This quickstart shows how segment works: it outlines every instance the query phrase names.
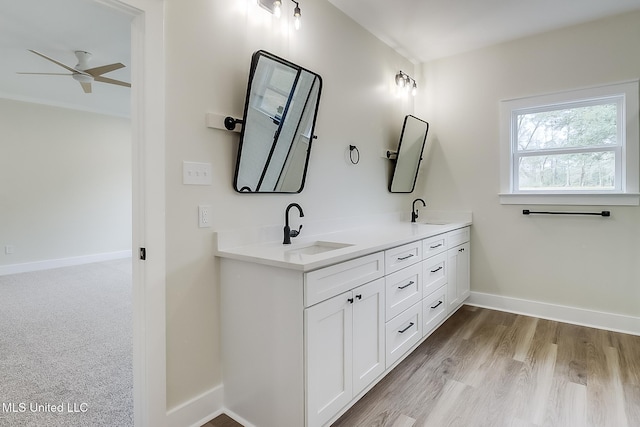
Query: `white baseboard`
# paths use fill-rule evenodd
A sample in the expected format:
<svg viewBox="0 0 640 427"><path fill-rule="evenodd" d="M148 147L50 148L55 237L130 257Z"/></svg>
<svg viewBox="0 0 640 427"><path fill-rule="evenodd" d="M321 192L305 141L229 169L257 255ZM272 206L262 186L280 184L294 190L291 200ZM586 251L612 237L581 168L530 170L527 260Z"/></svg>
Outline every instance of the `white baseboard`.
<svg viewBox="0 0 640 427"><path fill-rule="evenodd" d="M167 412L167 427L183 427L188 426L195 427L199 427L226 411L223 409L223 386L222 384L205 392L198 396L172 409Z"/></svg>
<svg viewBox="0 0 640 427"><path fill-rule="evenodd" d="M465 304L519 314L595 328L636 335L640 335L640 317L636 317L611 313L602 312L567 306L553 304L477 292L472 292Z"/></svg>
<svg viewBox="0 0 640 427"><path fill-rule="evenodd" d="M0 276L14 274L37 271L85 264L120 259L129 258L133 255L131 250L118 251L73 257L57 259L46 260L0 266Z"/></svg>

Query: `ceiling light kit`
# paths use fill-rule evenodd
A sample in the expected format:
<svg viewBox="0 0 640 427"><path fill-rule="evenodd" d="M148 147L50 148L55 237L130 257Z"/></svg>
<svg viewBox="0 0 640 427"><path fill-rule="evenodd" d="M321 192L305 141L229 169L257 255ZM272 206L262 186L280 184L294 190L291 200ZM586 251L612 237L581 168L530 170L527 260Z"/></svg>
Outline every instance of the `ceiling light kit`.
<svg viewBox="0 0 640 427"><path fill-rule="evenodd" d="M411 77L407 74L400 70L395 77L395 82L399 89L403 89L407 93L411 92L412 96L416 96L417 92L417 84L416 80Z"/></svg>
<svg viewBox="0 0 640 427"><path fill-rule="evenodd" d="M274 15L279 19L281 15L282 4L282 0L257 0L260 6ZM299 6L299 1L291 0L295 5L293 16L294 18L294 25L297 30L299 30L301 25L301 10Z"/></svg>

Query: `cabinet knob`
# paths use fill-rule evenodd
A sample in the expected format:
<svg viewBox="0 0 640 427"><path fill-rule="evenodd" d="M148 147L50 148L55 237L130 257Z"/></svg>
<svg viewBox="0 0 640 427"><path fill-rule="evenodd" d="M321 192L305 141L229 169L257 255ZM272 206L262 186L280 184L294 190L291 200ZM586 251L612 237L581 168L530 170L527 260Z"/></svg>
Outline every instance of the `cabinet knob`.
<svg viewBox="0 0 640 427"><path fill-rule="evenodd" d="M464 252L464 248L460 248L462 249L459 249L459 252Z"/></svg>
<svg viewBox="0 0 640 427"><path fill-rule="evenodd" d="M353 298L348 298L348 299L347 301L351 304L353 304L354 300Z"/></svg>
<svg viewBox="0 0 640 427"><path fill-rule="evenodd" d="M356 295L356 299L361 300L362 299L362 295L360 294L358 295Z"/></svg>

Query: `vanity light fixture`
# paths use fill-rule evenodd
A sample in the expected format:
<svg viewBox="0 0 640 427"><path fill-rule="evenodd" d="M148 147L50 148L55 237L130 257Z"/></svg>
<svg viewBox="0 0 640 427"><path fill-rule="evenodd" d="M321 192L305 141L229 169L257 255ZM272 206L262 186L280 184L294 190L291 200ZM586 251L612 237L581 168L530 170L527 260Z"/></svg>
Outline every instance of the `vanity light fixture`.
<svg viewBox="0 0 640 427"><path fill-rule="evenodd" d="M281 8L282 4L281 0L274 0L273 3L273 11L274 15L278 18L280 18L281 14Z"/></svg>
<svg viewBox="0 0 640 427"><path fill-rule="evenodd" d="M294 25L297 31L298 30L300 29L301 21L301 11L299 7L299 3L294 0L291 1L297 5L294 9Z"/></svg>
<svg viewBox="0 0 640 427"><path fill-rule="evenodd" d="M416 96L417 92L417 82L407 74L402 71L400 71L396 74L395 79L396 85L401 89L403 89L408 92L411 91L412 96Z"/></svg>
<svg viewBox="0 0 640 427"><path fill-rule="evenodd" d="M282 17L281 16L282 8L282 0L257 0L259 6L268 11L274 15L278 18ZM297 31L300 29L301 23L301 10L299 6L299 2L295 0L291 0L295 5L293 16L294 18L294 25Z"/></svg>

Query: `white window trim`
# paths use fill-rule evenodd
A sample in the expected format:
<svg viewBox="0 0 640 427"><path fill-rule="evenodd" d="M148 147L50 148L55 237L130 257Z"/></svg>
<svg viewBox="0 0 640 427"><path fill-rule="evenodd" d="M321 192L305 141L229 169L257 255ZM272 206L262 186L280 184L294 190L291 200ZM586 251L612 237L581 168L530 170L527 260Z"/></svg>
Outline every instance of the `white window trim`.
<svg viewBox="0 0 640 427"><path fill-rule="evenodd" d="M501 204L535 204L558 205L621 205L625 206L640 205L640 151L639 80L618 83L542 95L500 101L500 191L499 195ZM626 126L625 141L622 147L622 156L625 162L619 169L624 177L620 188L616 191L588 192L571 192L527 191L515 192L513 188L514 182L512 163L512 114L516 111L573 102L597 98L607 98L624 95L623 112Z"/></svg>

